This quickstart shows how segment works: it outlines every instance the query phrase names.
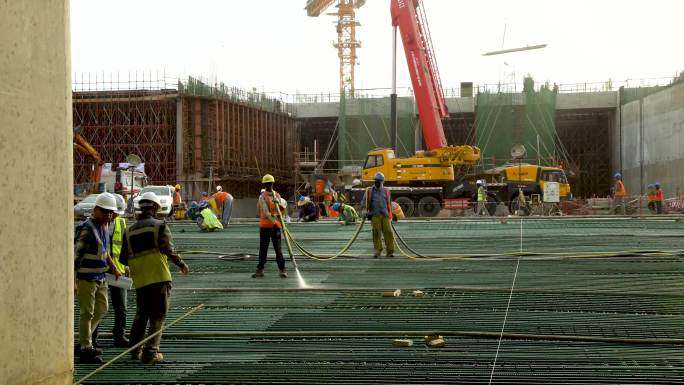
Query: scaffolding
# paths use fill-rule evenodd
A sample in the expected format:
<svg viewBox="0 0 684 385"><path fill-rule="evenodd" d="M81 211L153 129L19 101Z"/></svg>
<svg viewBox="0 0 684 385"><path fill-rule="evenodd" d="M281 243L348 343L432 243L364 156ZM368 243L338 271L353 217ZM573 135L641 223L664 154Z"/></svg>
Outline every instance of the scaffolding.
<svg viewBox="0 0 684 385"><path fill-rule="evenodd" d="M99 152L104 162L124 162L128 154L135 153L143 159L149 182L153 184L184 184L183 193L187 199L199 199L201 193L219 184L236 197L255 196L260 190L260 176L265 173L274 174L282 191L291 190L294 178L292 153L297 150L299 133L291 105L261 93L247 91L220 83L213 84L198 78L176 79L157 73L134 73L123 78L118 75L105 74L73 76L73 123L82 127L82 134ZM93 165L79 153L74 155L74 183L88 182Z"/></svg>

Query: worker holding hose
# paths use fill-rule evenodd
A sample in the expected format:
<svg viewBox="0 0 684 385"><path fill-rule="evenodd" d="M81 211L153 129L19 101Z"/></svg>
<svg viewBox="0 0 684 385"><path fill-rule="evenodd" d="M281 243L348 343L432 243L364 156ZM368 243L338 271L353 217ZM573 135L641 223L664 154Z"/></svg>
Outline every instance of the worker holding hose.
<svg viewBox="0 0 684 385"><path fill-rule="evenodd" d="M382 252L382 238L384 237L387 250L387 257L393 257L394 249L394 239L391 226L392 214L390 190L382 186L385 178L383 173L379 172L374 175L374 185L366 189L361 207L365 207L366 211L367 219L371 220L372 226L372 233L374 248L374 258L378 258Z"/></svg>
<svg viewBox="0 0 684 385"><path fill-rule="evenodd" d="M267 174L262 177L262 182L264 189L260 195L257 203L260 219L259 223L260 231L259 260L256 272L251 276L254 278L260 278L264 276L264 269L267 258L269 243L272 242L276 255L276 260L280 273L280 277L287 278L284 259L281 247L281 235L282 223L281 212L287 209L285 201L273 188L275 180L272 175Z"/></svg>

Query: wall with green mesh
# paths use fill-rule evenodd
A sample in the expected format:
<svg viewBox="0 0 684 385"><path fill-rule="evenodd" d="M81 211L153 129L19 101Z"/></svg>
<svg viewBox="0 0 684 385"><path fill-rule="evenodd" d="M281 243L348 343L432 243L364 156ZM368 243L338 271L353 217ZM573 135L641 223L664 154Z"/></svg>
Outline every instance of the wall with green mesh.
<svg viewBox="0 0 684 385"><path fill-rule="evenodd" d="M535 90L532 78L526 78L523 93L503 92L482 92L477 95L476 112L476 144L482 151L485 166L500 165L510 160L510 150L513 145L519 143L524 144L527 150L526 160L535 164L539 158L543 164L549 164L556 155L555 142L556 133L555 120L556 92L543 86Z"/></svg>
<svg viewBox="0 0 684 385"><path fill-rule="evenodd" d="M340 160L357 163L364 160L368 151L377 148L386 148L391 147L390 120L390 98L358 98L341 100L340 107L339 135L338 148ZM418 122L416 115L416 108L412 98L404 97L397 100L398 156L408 156L415 153L415 132Z"/></svg>

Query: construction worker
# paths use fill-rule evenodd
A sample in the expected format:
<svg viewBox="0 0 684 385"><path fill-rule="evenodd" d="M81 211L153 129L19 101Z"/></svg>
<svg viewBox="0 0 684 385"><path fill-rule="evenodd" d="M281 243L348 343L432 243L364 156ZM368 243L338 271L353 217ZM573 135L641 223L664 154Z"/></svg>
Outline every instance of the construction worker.
<svg viewBox="0 0 684 385"><path fill-rule="evenodd" d="M208 201L209 199L208 193L206 192L202 192L201 195L201 201Z"/></svg>
<svg viewBox="0 0 684 385"><path fill-rule="evenodd" d="M311 201L309 197L301 196L297 203L297 206L300 207L299 216L298 222L310 222L317 221L319 218L318 210L315 204Z"/></svg>
<svg viewBox="0 0 684 385"><path fill-rule="evenodd" d="M654 184L648 184L647 187L647 198L648 202L647 206L650 212L652 213L656 213L655 198L655 188Z"/></svg>
<svg viewBox="0 0 684 385"><path fill-rule="evenodd" d="M393 201L392 204L392 209L393 217L391 221L396 222L401 219L405 219L405 215L401 206L397 202Z"/></svg>
<svg viewBox="0 0 684 385"><path fill-rule="evenodd" d="M75 289L77 293L80 310L78 327L80 351L80 361L84 363L102 363L101 355L103 351L94 347L92 341L92 335L108 309L107 286L104 273L109 269L117 279L121 276L110 255L110 241L108 225L117 206L115 197L109 193L102 193L96 199L92 217L88 218L79 228L75 248Z"/></svg>
<svg viewBox="0 0 684 385"><path fill-rule="evenodd" d="M222 186L216 186L217 192L213 196L216 203L217 215L220 219L220 221L223 226L228 226L232 212L233 196L227 192L223 191Z"/></svg>
<svg viewBox="0 0 684 385"><path fill-rule="evenodd" d="M654 197L654 201L657 215L658 214L662 214L663 212L664 193L659 182L654 183L655 190Z"/></svg>
<svg viewBox="0 0 684 385"><path fill-rule="evenodd" d="M216 230L219 230L224 228L222 224L210 208L207 202L202 202L198 207L199 215L196 216L196 222L202 231L208 231L212 232Z"/></svg>
<svg viewBox="0 0 684 385"><path fill-rule="evenodd" d="M285 201L273 188L275 180L271 174L265 174L262 179L262 183L264 187L264 191L260 194L257 205L260 219L259 224L260 231L259 260L256 271L252 276L254 278L260 278L264 276L264 269L267 258L267 254L269 245L272 241L276 256L276 260L280 273L280 277L287 278L284 259L281 247L281 236L282 220L281 216L283 212L287 207Z"/></svg>
<svg viewBox="0 0 684 385"><path fill-rule="evenodd" d="M354 223L356 223L359 217L355 209L351 206L345 204L341 202L337 202L332 205L333 210L337 211L339 213L339 217L338 222L341 224L348 225Z"/></svg>
<svg viewBox="0 0 684 385"><path fill-rule="evenodd" d="M387 250L387 257L393 257L394 249L394 239L390 223L392 219L391 200L389 189L383 187L385 177L383 173L379 172L374 175L374 185L366 189L361 207L365 207L367 218L372 222L372 233L374 248L374 258L378 258L382 252L382 238L384 237Z"/></svg>
<svg viewBox="0 0 684 385"><path fill-rule="evenodd" d="M613 212L617 214L626 215L625 198L627 193L622 180L622 176L619 172L614 175L615 182L613 190L614 191L613 204Z"/></svg>
<svg viewBox="0 0 684 385"><path fill-rule="evenodd" d="M477 216L482 215L488 215L489 213L486 208L487 198L487 194L485 185L483 180L477 180L476 184L477 186L477 209L476 214Z"/></svg>
<svg viewBox="0 0 684 385"><path fill-rule="evenodd" d="M130 344L134 346L143 340L147 328L148 336L162 329L170 303L170 294L172 277L168 264L168 259L178 266L183 274L188 274L189 267L174 250L171 233L165 222L154 218L162 203L157 195L152 192L147 192L142 195L139 205L142 212L137 216L137 221L128 228L123 241L120 260L123 264L129 266L131 277L136 288L136 312L130 333ZM144 363L155 363L163 361L163 356L159 351L161 332L144 345L136 348L131 353L133 359L140 360Z"/></svg>
<svg viewBox="0 0 684 385"><path fill-rule="evenodd" d="M127 289L111 285L109 285L109 295L114 313L114 323L112 333L115 347L129 347L129 340L125 337L127 310ZM120 262L119 258L126 226L125 218L121 217L125 212L125 203L123 197L119 195L115 195L117 205L117 209L113 214L113 220L109 225L110 253L112 260L120 275L127 275L128 269ZM97 343L99 327L95 328L92 337L93 346L98 347Z"/></svg>
<svg viewBox="0 0 684 385"><path fill-rule="evenodd" d="M181 186L180 184L176 184L175 187L175 189L173 201L173 207L176 208L181 205L182 201L181 190Z"/></svg>

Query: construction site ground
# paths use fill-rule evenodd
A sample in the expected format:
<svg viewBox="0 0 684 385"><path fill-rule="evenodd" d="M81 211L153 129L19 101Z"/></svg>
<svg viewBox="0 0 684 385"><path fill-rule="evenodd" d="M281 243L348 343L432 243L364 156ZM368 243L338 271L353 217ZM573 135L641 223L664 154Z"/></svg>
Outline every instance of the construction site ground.
<svg viewBox="0 0 684 385"><path fill-rule="evenodd" d="M495 218L410 220L395 225L404 243L397 242L412 259L397 250L394 258L373 258L370 225L366 224L353 246L343 256L330 260L314 260L297 253L296 258L302 279L298 278L282 241L290 277L280 279L271 250L263 279L250 278L257 264L258 232L255 222L235 224L220 232L202 234L192 222L172 223L173 239L192 270L188 276L181 276L175 266L172 299L167 325L201 303L205 306L165 331L161 348L166 361L148 366L124 356L89 379L85 383L289 383L294 384L361 383L673 383L684 379L684 218L671 216L646 218L523 218L508 218L506 224ZM357 227L321 222L289 225L290 231L303 247L324 258L345 246ZM125 351L114 347L109 337L113 318L111 309L100 328L105 361ZM423 341L423 335L442 334L445 346L431 349ZM76 381L99 367L77 362ZM128 328L135 313L135 291L129 291ZM393 347L394 339L413 339L413 347ZM399 296L382 295L400 288ZM415 289L424 292L423 298L413 295ZM410 254L409 248L424 256Z"/></svg>

